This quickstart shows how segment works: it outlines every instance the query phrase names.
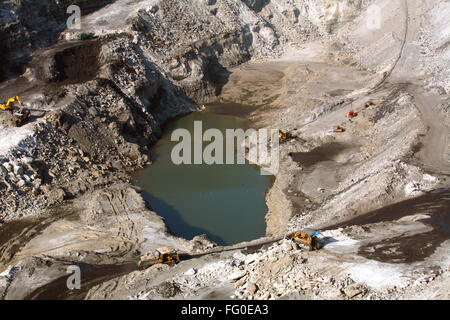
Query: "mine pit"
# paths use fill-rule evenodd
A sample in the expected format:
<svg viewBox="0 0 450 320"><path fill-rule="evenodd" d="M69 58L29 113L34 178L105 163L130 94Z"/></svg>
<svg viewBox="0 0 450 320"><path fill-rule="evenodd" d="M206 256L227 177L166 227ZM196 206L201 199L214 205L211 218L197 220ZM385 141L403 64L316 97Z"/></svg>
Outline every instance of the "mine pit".
<svg viewBox="0 0 450 320"><path fill-rule="evenodd" d="M251 300L305 299L350 300L449 299L449 175L449 33L449 1L375 0L308 1L304 0L201 0L81 0L74 3L82 9L80 30L67 28L67 1L42 0L31 7L30 1L5 0L0 3L1 53L0 104L0 299L89 299L157 300L212 299ZM223 134L228 129L272 129L278 136L276 169L263 176L260 164L246 162L242 165L177 163L172 153L180 141L171 141L172 134L180 129L195 137L194 121ZM13 127L8 118L22 106L32 113L22 127ZM211 142L202 140L189 142L201 157ZM67 281L78 277L76 270L81 271L81 289L71 288ZM382 8L378 23L372 14Z"/></svg>
<svg viewBox="0 0 450 320"><path fill-rule="evenodd" d="M56 81L64 81L70 84L86 82L95 78L97 74L99 67L98 57L100 49L100 44L94 40L93 42L80 44L80 45L65 49L60 52L55 53L55 65Z"/></svg>
<svg viewBox="0 0 450 320"><path fill-rule="evenodd" d="M241 129L246 130L248 125L244 119L233 116L217 114L209 111L209 106L206 110L173 120L165 126L165 132L153 149L151 166L136 173L135 183L145 191L144 196L151 208L161 216L165 218L168 226L175 235L190 239L201 234L206 234L215 242L220 245L229 245L251 240L264 236L265 230L264 216L268 213L264 198L270 184L270 177L260 176L258 167L247 163L243 165L236 164L230 165L208 165L204 163L199 165L174 165L171 159L171 151L177 143L170 140L172 132L177 129L188 129L193 134L193 121L202 121L204 130L211 128L217 128L222 131L224 137L226 129Z"/></svg>

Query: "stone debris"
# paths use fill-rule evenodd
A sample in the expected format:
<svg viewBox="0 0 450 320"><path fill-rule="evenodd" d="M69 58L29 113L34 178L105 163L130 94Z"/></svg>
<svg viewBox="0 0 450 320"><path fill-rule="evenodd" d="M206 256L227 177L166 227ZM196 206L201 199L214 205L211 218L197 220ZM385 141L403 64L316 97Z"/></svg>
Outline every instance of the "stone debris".
<svg viewBox="0 0 450 320"><path fill-rule="evenodd" d="M238 271L232 274L228 277L228 280L231 282L235 282L240 279L244 277L247 273L246 271L242 270L240 271Z"/></svg>
<svg viewBox="0 0 450 320"><path fill-rule="evenodd" d="M450 125L449 92L448 16L450 8L447 1L385 2L382 30L368 33L365 16L370 5L379 1L204 0L116 1L107 0L77 1L83 11L83 32L94 32L94 39L79 41L75 32L66 29L65 1L33 1L2 1L0 25L4 38L0 77L6 93L18 89L33 112L32 121L19 128L11 128L4 113L0 112L1 143L0 148L0 227L13 228L12 237L3 243L0 258L0 294L2 299L23 299L35 290L34 283L46 284L66 274L66 261L118 266L149 255L162 244L192 256L220 248L205 235L198 235L189 241L170 235L161 217L149 210L130 178L135 170L151 164L151 146L160 138L165 121L202 108L207 103L219 100L255 107L248 118L256 128L275 127L293 131L298 137L280 146L280 166L271 189L267 193L267 236L280 236L290 231L336 224L394 203L448 188L448 179L439 138L446 134ZM167 299L208 297L215 294L234 299L393 299L422 296L448 299L448 242L435 244L433 253L419 261L405 261L401 256L402 238L431 233L435 203L407 216L324 231L320 238L324 250L312 252L287 238L256 249L211 254L182 261L177 266L157 265L141 270L132 267L88 290L87 299ZM330 131L336 124L346 129L341 135ZM308 154L312 159L296 161L294 154ZM359 114L351 120L346 116L351 107ZM407 17L406 2L414 16ZM391 243L392 233L402 236ZM49 18L45 24L40 23L43 15ZM33 91L21 86L28 83ZM427 113L437 116L428 120ZM16 222L22 229L13 229Z"/></svg>

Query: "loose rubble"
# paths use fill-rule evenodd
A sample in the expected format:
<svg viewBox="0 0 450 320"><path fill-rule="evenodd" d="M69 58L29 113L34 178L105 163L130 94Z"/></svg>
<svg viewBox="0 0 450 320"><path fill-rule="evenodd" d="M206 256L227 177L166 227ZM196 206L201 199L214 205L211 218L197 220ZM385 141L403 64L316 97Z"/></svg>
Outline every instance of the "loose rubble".
<svg viewBox="0 0 450 320"><path fill-rule="evenodd" d="M109 277L88 274L98 281L74 297L90 299L180 299L186 298L265 299L449 299L449 240L436 223L448 208L448 145L449 107L448 1L421 2L376 0L344 1L274 0L266 1L252 0L70 1L81 6L84 15L81 32L94 32L94 39L77 40L77 34L65 27L67 1L42 0L37 8L27 0L1 2L0 26L2 33L1 97L19 94L34 116L22 128L12 128L3 112L0 117L0 197L0 294L2 299L73 297L71 292L49 292L65 273L67 264L80 263L104 268ZM165 121L201 109L201 105L216 101L250 107L248 118L256 128L274 127L295 133L297 138L280 145L280 169L266 199L269 211L266 217L268 236L278 236L307 227L321 230L321 251L310 251L287 238L254 248L224 251L203 234L189 240L172 236L161 218L151 210L131 181L134 170L151 164L151 148L160 136ZM137 271L138 258L163 245L193 256L172 267L159 265ZM372 3L383 7L381 30L367 29L367 10ZM407 254L411 244L422 247L416 255ZM354 109L359 115L351 120L346 115ZM341 134L332 131L333 126L345 128ZM304 162L305 153L314 160ZM216 253L200 256L211 249Z"/></svg>

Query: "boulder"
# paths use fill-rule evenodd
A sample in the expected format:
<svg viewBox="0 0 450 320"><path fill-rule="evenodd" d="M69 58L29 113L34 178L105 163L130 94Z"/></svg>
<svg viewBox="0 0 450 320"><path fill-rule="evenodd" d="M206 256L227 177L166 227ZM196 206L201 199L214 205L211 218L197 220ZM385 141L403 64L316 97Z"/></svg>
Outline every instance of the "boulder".
<svg viewBox="0 0 450 320"><path fill-rule="evenodd" d="M196 274L197 272L198 271L194 268L192 268L190 269L183 274L187 276L192 276Z"/></svg>
<svg viewBox="0 0 450 320"><path fill-rule="evenodd" d="M252 282L248 282L246 286L246 289L249 295L253 296L256 292L258 289L258 287Z"/></svg>
<svg viewBox="0 0 450 320"><path fill-rule="evenodd" d="M15 175L23 175L24 171L23 167L19 165L14 165L14 171Z"/></svg>
<svg viewBox="0 0 450 320"><path fill-rule="evenodd" d="M155 287L155 291L159 294L164 298L170 298L182 292L180 288L176 283L170 282L164 282Z"/></svg>
<svg viewBox="0 0 450 320"><path fill-rule="evenodd" d="M255 262L258 257L258 254L249 254L251 255L247 255L244 261L246 265L248 265L254 262Z"/></svg>
<svg viewBox="0 0 450 320"><path fill-rule="evenodd" d="M66 195L65 191L63 189L59 188L56 188L47 193L47 197L51 199L56 201L61 202L65 199Z"/></svg>
<svg viewBox="0 0 450 320"><path fill-rule="evenodd" d="M245 270L240 270L231 274L228 278L229 282L233 283L240 279L244 277L247 273Z"/></svg>
<svg viewBox="0 0 450 320"><path fill-rule="evenodd" d="M191 241L192 245L193 243L194 248L203 250L211 248L215 246L214 242L212 242L208 236L209 235L203 234L201 235L195 236Z"/></svg>
<svg viewBox="0 0 450 320"><path fill-rule="evenodd" d="M21 179L17 182L17 186L20 188L24 187L26 184L26 182L22 179Z"/></svg>
<svg viewBox="0 0 450 320"><path fill-rule="evenodd" d="M350 299L351 299L361 294L365 293L365 288L362 287L357 285L351 285L343 289L344 294Z"/></svg>

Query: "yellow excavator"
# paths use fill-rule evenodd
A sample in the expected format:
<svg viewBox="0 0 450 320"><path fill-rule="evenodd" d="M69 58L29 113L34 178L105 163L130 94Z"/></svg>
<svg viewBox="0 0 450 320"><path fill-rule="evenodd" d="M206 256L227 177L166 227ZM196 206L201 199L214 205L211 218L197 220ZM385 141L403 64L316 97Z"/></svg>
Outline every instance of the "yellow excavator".
<svg viewBox="0 0 450 320"><path fill-rule="evenodd" d="M4 110L13 110L13 104L14 102L18 102L21 106L23 105L22 102L18 96L16 96L6 100L8 101L4 104L0 104L0 108Z"/></svg>
<svg viewBox="0 0 450 320"><path fill-rule="evenodd" d="M13 115L12 120L13 124L17 127L19 127L23 125L28 119L30 115L30 110L22 108L16 108L16 110L14 110L14 103L17 102L22 106L23 106L23 104L21 100L18 96L16 96L6 100L8 101L4 104L0 104L0 108L3 110L11 111Z"/></svg>
<svg viewBox="0 0 450 320"><path fill-rule="evenodd" d="M145 269L153 265L158 264L163 264L174 265L180 262L180 257L178 253L170 251L166 246L159 248L151 255L146 255L142 256L138 264L140 269Z"/></svg>

